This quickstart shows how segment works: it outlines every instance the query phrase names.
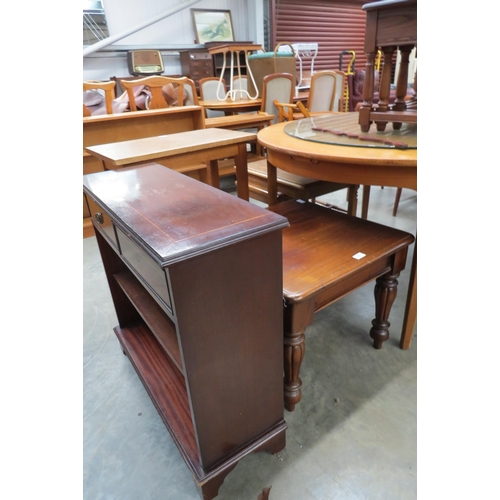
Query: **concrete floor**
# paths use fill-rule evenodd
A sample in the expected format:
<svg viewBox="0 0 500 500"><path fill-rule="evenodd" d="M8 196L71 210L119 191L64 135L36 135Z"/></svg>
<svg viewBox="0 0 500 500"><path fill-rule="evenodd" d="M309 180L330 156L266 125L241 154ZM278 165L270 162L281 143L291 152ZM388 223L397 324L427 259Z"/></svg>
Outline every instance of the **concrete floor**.
<svg viewBox="0 0 500 500"><path fill-rule="evenodd" d="M219 500L255 500L265 487L272 487L269 498L273 500L351 500L409 500L417 498L417 339L415 330L411 349L404 351L398 348L413 248L412 244L406 269L399 278L399 294L391 311L391 334L381 350L373 349L368 333L374 314L373 285L367 285L318 313L313 324L306 332L306 353L302 367L303 396L294 413L285 411L287 447L277 455L259 453L246 456L228 476L219 491ZM84 351L83 480L84 500L198 500L199 496L187 467L129 361L123 354L112 330L117 324L95 238L83 240ZM369 219L416 234L416 192L404 189L397 217L391 217L396 189L372 187ZM337 206L345 206L345 191L321 198Z"/></svg>

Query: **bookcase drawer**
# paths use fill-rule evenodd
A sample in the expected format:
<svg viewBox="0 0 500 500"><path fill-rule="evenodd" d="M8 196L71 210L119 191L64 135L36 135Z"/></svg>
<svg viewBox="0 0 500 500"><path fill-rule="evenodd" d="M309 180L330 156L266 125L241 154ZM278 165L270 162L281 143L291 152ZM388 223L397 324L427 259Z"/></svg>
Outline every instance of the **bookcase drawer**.
<svg viewBox="0 0 500 500"><path fill-rule="evenodd" d="M132 241L128 237L120 228L116 227L116 231L119 243L120 251L122 257L156 299L166 308L168 313L172 314L172 305L165 270L160 267L148 254Z"/></svg>
<svg viewBox="0 0 500 500"><path fill-rule="evenodd" d="M102 232L114 246L117 249L117 242L113 224L108 214L89 196L85 194L90 214L95 224L100 228Z"/></svg>

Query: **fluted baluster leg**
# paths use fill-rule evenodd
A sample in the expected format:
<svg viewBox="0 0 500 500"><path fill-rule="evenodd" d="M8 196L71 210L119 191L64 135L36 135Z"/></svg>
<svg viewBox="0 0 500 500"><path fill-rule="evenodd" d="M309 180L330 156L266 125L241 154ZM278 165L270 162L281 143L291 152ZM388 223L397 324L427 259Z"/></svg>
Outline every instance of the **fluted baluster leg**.
<svg viewBox="0 0 500 500"><path fill-rule="evenodd" d="M397 294L397 289L399 272L392 274L387 274L377 278L374 292L375 298L375 309L376 317L372 321L372 327L370 331L370 336L374 341L374 348L381 349L383 342L389 338L389 331L390 323L388 320L392 306Z"/></svg>
<svg viewBox="0 0 500 500"><path fill-rule="evenodd" d="M296 404L301 400L301 390L302 382L299 375L301 366L305 353L305 336L304 331L294 332L289 332L285 331L284 336L284 392L285 408L289 411L294 411Z"/></svg>

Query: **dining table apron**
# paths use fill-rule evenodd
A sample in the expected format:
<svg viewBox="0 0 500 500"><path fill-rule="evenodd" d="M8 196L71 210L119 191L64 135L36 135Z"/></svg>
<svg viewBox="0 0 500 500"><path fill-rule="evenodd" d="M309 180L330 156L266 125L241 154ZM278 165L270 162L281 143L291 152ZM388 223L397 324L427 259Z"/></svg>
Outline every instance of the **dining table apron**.
<svg viewBox="0 0 500 500"><path fill-rule="evenodd" d="M269 206L277 202L277 168L294 174L325 181L364 185L376 185L417 190L417 149L403 149L347 146L311 141L289 135L284 130L289 122L267 126L257 133L258 142L267 149L268 171L268 192ZM402 350L410 347L416 319L417 305L417 250L415 241L406 306L400 343ZM358 113L351 113L356 123ZM346 113L339 113L339 117L345 119Z"/></svg>

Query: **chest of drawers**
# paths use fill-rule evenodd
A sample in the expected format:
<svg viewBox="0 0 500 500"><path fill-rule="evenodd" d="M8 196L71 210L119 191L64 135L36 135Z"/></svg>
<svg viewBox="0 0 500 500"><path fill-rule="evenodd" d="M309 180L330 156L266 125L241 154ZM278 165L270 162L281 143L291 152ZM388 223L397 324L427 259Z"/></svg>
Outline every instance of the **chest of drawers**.
<svg viewBox="0 0 500 500"><path fill-rule="evenodd" d="M194 81L197 88L198 88L200 79L214 76L214 65L212 56L206 49L196 49L192 50L179 51L180 57L182 75L190 77Z"/></svg>

